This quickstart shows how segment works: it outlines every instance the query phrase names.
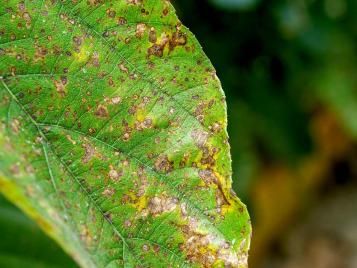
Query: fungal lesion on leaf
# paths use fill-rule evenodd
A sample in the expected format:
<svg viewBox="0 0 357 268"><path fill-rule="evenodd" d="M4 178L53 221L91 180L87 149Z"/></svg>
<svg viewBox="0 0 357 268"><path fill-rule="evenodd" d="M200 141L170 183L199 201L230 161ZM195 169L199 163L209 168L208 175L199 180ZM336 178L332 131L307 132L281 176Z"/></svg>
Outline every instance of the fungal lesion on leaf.
<svg viewBox="0 0 357 268"><path fill-rule="evenodd" d="M167 49L168 53L172 52L176 47L181 46L185 46L187 43L187 34L182 31L181 30L181 25L180 23L176 25L176 30L172 33L162 33L162 35L158 38L156 33L155 28L152 27L149 32L149 42L154 44L149 47L147 51L148 57L153 56L159 57L163 57L165 49Z"/></svg>
<svg viewBox="0 0 357 268"><path fill-rule="evenodd" d="M20 121L16 118L15 118L13 119L12 119L10 124L12 132L15 134L18 134L20 130L21 126L21 125Z"/></svg>
<svg viewBox="0 0 357 268"><path fill-rule="evenodd" d="M170 161L167 155L160 155L156 160L154 164L155 170L160 172L167 173L171 172L173 170L174 166L174 165L173 161Z"/></svg>
<svg viewBox="0 0 357 268"><path fill-rule="evenodd" d="M61 76L59 80L53 80L55 88L57 92L62 98L66 96L67 92L66 86L68 81L66 76Z"/></svg>
<svg viewBox="0 0 357 268"><path fill-rule="evenodd" d="M120 180L120 179L123 175L123 170L121 169L116 169L112 166L114 165L110 165L109 167L110 169L108 173L109 178L113 181L115 181L115 182Z"/></svg>
<svg viewBox="0 0 357 268"><path fill-rule="evenodd" d="M183 209L187 209L181 205L181 211L182 219L186 222L183 224L177 225L181 232L184 238L182 242L179 246L180 250L185 253L187 260L191 263L198 263L203 267L241 267L241 265L245 265L247 256L246 254L238 254L233 247L232 242L224 239L217 233L212 232L206 229L198 219L193 216L187 216L187 210L184 214Z"/></svg>
<svg viewBox="0 0 357 268"><path fill-rule="evenodd" d="M148 202L148 206L147 207L143 212L143 214L148 215L148 214L155 217L161 215L161 214L170 212L174 210L178 207L179 203L179 202L178 198L172 197L166 195L162 195L160 196L155 196L151 198Z"/></svg>
<svg viewBox="0 0 357 268"><path fill-rule="evenodd" d="M82 158L82 162L85 164L89 162L94 156L96 152L95 148L90 144L88 143L84 143L83 142L82 147L84 150L84 154Z"/></svg>
<svg viewBox="0 0 357 268"><path fill-rule="evenodd" d="M139 23L138 25L137 23L136 30L136 34L135 32L136 37L140 38L143 37L146 29L146 24L144 23Z"/></svg>
<svg viewBox="0 0 357 268"><path fill-rule="evenodd" d="M109 114L108 109L105 105L99 104L95 112L95 115L100 118L108 118Z"/></svg>

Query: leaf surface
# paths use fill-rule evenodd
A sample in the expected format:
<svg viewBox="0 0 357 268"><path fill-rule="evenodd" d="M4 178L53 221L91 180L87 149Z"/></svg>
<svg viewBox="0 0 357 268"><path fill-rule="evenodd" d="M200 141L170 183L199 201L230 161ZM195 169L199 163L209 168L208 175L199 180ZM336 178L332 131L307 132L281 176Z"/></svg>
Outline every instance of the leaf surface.
<svg viewBox="0 0 357 268"><path fill-rule="evenodd" d="M40 0L24 1L0 0L0 149L0 190L28 214L83 267L246 267L251 230L247 210L231 190L231 162L228 142L225 98L214 69L195 38L178 20L170 3L162 0L105 0L72 1Z"/></svg>

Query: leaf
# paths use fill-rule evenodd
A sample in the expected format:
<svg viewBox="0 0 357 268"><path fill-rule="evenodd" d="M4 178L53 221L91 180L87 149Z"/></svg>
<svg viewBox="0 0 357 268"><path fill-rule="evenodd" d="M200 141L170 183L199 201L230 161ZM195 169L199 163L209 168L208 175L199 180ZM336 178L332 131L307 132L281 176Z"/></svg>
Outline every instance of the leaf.
<svg viewBox="0 0 357 268"><path fill-rule="evenodd" d="M0 0L1 25L0 30L0 122L0 190L13 202L25 211L83 267L224 267L246 267L251 232L249 218L245 207L231 190L231 163L226 125L226 107L224 95L214 70L194 36L178 20L169 1L147 0L107 1L96 0L80 1L33 0L24 2Z"/></svg>

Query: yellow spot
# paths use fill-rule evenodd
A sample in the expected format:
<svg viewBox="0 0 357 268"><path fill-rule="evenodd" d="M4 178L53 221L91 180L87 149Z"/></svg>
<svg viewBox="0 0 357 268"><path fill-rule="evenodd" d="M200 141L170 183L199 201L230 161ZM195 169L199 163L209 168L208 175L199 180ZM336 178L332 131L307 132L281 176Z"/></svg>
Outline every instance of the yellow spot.
<svg viewBox="0 0 357 268"><path fill-rule="evenodd" d="M74 54L76 62L80 62L79 63L88 61L90 58L91 53L92 51L92 47L87 45L88 44L84 44L80 49L79 53L76 53Z"/></svg>
<svg viewBox="0 0 357 268"><path fill-rule="evenodd" d="M143 122L145 120L146 116L146 115L142 109L138 109L136 113L136 120L139 122Z"/></svg>
<svg viewBox="0 0 357 268"><path fill-rule="evenodd" d="M146 196L144 195L138 198L136 203L135 206L138 211L142 211L144 209L148 206L148 200Z"/></svg>

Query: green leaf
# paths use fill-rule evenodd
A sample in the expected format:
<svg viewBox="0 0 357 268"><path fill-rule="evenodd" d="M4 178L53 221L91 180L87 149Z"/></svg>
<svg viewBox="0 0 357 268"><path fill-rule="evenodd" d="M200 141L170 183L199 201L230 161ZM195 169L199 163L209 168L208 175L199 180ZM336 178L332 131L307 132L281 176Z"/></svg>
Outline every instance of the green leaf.
<svg viewBox="0 0 357 268"><path fill-rule="evenodd" d="M179 22L169 1L149 0L106 1L102 0L74 1L40 0L24 1L0 0L0 121L0 190L30 216L83 267L246 267L251 228L247 211L231 189L231 163L226 125L226 107L224 95L214 70L194 36Z"/></svg>

